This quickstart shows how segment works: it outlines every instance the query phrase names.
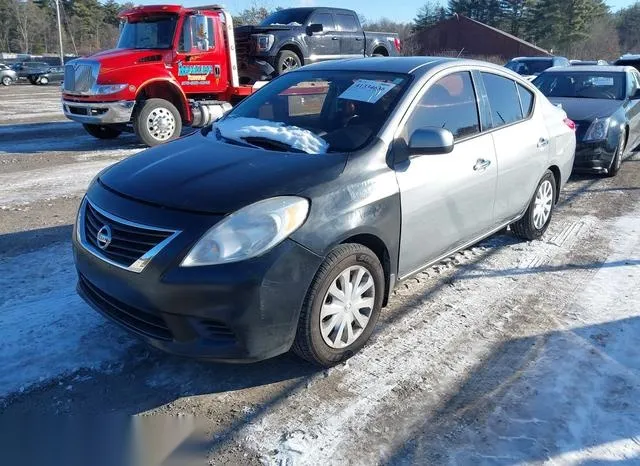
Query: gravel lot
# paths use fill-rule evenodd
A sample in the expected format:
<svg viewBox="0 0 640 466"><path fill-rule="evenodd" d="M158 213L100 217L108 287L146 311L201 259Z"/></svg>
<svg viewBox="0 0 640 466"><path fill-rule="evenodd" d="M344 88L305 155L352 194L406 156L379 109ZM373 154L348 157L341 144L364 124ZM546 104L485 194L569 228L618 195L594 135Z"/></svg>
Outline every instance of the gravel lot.
<svg viewBox="0 0 640 466"><path fill-rule="evenodd" d="M492 237L409 280L395 292L368 347L345 364L322 372L289 355L252 365L228 365L194 362L164 355L145 346L91 310L75 294L75 279L69 239L77 205L88 182L100 169L141 150L131 134L112 141L98 141L85 134L80 125L65 120L59 109L59 88L22 85L0 89L0 419L13 425L28 416L122 413L151 415L150 419L165 419L170 441L156 443L146 453L155 459L192 464L487 464L640 464L640 205L640 156L636 154L624 163L618 178L574 177L567 186L544 241L521 243L508 233Z"/></svg>

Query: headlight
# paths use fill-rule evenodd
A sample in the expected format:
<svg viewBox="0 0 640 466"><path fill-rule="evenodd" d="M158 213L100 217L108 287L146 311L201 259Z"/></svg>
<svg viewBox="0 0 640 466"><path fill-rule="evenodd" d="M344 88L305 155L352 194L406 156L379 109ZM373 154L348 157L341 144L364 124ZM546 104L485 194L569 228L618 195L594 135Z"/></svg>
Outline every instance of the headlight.
<svg viewBox="0 0 640 466"><path fill-rule="evenodd" d="M254 36L256 43L256 50L259 52L265 52L271 49L274 43L275 37L271 34L255 34Z"/></svg>
<svg viewBox="0 0 640 466"><path fill-rule="evenodd" d="M283 196L263 200L243 208L225 218L219 223L206 232L190 251L180 265L186 267L237 262L258 256L268 251L280 243L300 227L306 220L309 208L309 202L303 198L291 196Z"/></svg>
<svg viewBox="0 0 640 466"><path fill-rule="evenodd" d="M93 89L95 95L104 95L113 94L119 92L123 90L127 87L127 84L113 84L109 85L95 85Z"/></svg>
<svg viewBox="0 0 640 466"><path fill-rule="evenodd" d="M600 141L606 139L608 133L608 129L610 124L610 117L605 119L596 119L592 122L587 131L584 137L583 141Z"/></svg>

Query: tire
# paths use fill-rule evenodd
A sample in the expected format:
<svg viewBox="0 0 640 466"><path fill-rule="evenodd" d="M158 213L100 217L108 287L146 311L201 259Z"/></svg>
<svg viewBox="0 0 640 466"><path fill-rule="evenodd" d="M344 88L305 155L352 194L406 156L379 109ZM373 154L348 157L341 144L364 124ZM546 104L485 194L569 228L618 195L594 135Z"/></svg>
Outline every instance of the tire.
<svg viewBox="0 0 640 466"><path fill-rule="evenodd" d="M547 170L538 184L536 188L535 193L523 217L511 225L511 229L516 236L522 239L531 241L540 238L546 231L551 220L555 204L557 187L554 175L550 170ZM540 210L535 208L539 203L542 208L546 206L548 210L543 209L542 218L538 217ZM546 201L550 196L550 204ZM546 219L543 215L547 215Z"/></svg>
<svg viewBox="0 0 640 466"><path fill-rule="evenodd" d="M29 82L33 85L36 85L36 81L33 77L29 76L28 78Z"/></svg>
<svg viewBox="0 0 640 466"><path fill-rule="evenodd" d="M276 61L276 75L278 76L286 73L293 70L301 67L302 63L300 58L295 52L288 50L282 50L277 54Z"/></svg>
<svg viewBox="0 0 640 466"><path fill-rule="evenodd" d="M182 118L176 107L170 102L166 100L157 98L153 98L137 104L138 108L134 114L133 123L134 132L140 141L146 145L152 147L169 141L175 139L180 136L182 128Z"/></svg>
<svg viewBox="0 0 640 466"><path fill-rule="evenodd" d="M83 124L85 131L92 136L99 139L112 139L116 138L120 135L122 131L112 126L108 125L101 125Z"/></svg>
<svg viewBox="0 0 640 466"><path fill-rule="evenodd" d="M37 80L38 84L43 85L47 85L49 83L49 79L48 78L43 76L44 77L40 77L38 81Z"/></svg>
<svg viewBox="0 0 640 466"><path fill-rule="evenodd" d="M2 85L7 86L11 85L12 84L12 80L10 76L4 76L1 81Z"/></svg>
<svg viewBox="0 0 640 466"><path fill-rule="evenodd" d="M299 356L321 367L331 367L349 358L360 350L369 338L377 322L383 301L385 289L385 280L383 268L375 254L370 249L358 244L344 244L338 246L331 251L320 267L310 286L301 311L296 335L292 350ZM364 299L362 307L353 311L351 297L348 298L348 308L330 292L331 288L341 292L338 283L345 283L341 278L348 277L352 284L360 277L358 283L362 289L370 282L371 286L362 292L359 299ZM321 321L324 320L325 328L334 330L324 333L321 329ZM339 311L330 308L334 300ZM321 319L323 307L328 314ZM351 321L341 320L340 315ZM334 325L330 323L334 318ZM357 320L356 313L360 316ZM357 324L360 319L362 324Z"/></svg>
<svg viewBox="0 0 640 466"><path fill-rule="evenodd" d="M606 176L609 177L615 177L618 173L621 167L622 161L624 157L625 144L626 134L626 130L621 134L616 151L616 152Z"/></svg>

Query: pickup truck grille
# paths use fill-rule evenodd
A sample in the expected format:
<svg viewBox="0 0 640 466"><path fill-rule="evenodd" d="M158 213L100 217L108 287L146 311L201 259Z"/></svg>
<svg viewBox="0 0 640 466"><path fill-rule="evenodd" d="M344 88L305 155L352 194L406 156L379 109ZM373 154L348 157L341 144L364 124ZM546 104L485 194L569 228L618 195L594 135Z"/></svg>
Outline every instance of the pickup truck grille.
<svg viewBox="0 0 640 466"><path fill-rule="evenodd" d="M67 92L77 94L89 94L97 79L99 68L99 64L95 63L85 63L75 61L65 65L64 84L64 91Z"/></svg>

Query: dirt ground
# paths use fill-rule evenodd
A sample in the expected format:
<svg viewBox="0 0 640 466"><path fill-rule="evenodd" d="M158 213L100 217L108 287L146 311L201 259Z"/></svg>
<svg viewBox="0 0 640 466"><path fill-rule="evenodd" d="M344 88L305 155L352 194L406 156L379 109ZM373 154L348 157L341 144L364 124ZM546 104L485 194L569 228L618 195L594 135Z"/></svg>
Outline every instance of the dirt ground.
<svg viewBox="0 0 640 466"><path fill-rule="evenodd" d="M615 179L592 176L573 177L562 194L549 230L542 241L521 242L509 233L497 235L438 264L397 288L368 346L344 365L321 371L288 354L256 364L234 365L203 363L168 356L149 348L93 311L75 295L75 277L69 239L78 203L87 184L99 170L142 149L129 134L112 141L94 141L78 124L64 120L59 108L59 88L22 85L0 89L0 424L13 427L27 419L47 419L52 415L143 415L137 420L145 433L140 454L155 464L277 464L288 465L347 464L605 464L640 464L640 198L640 154L630 156Z"/></svg>

